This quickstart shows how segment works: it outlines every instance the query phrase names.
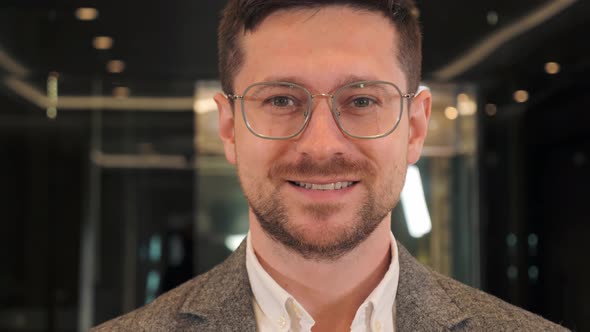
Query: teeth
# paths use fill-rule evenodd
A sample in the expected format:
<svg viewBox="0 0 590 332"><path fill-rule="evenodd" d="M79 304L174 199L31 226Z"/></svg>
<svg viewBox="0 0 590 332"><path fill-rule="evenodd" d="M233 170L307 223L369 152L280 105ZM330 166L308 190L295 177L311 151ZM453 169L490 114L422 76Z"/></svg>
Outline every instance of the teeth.
<svg viewBox="0 0 590 332"><path fill-rule="evenodd" d="M293 182L297 185L303 188L315 190L337 190L346 188L354 184L354 182L339 182L327 184L317 184L309 183L297 182Z"/></svg>

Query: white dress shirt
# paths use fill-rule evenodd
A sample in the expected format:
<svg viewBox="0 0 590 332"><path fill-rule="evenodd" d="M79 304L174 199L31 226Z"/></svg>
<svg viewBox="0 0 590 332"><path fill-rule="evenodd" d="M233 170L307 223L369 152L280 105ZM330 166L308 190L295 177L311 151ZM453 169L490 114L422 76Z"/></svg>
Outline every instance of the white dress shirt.
<svg viewBox="0 0 590 332"><path fill-rule="evenodd" d="M310 332L315 323L313 319L298 301L277 283L264 269L259 262L253 250L250 237L247 236L246 265L249 279L254 296L253 305L259 332L273 332L277 331L286 332ZM358 309L350 328L350 332L369 332L394 331L395 322L394 311L394 304L399 278L399 263L397 246L393 234L391 234L391 262L388 270L380 282Z"/></svg>

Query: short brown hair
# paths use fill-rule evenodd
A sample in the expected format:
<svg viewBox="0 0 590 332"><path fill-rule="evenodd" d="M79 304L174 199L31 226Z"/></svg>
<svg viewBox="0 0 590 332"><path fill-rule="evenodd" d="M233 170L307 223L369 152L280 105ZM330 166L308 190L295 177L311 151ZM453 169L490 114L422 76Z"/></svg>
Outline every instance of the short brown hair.
<svg viewBox="0 0 590 332"><path fill-rule="evenodd" d="M408 89L412 92L417 90L421 75L421 47L422 39L416 6L413 0L298 0L230 0L223 10L218 32L219 68L221 84L224 92L229 93L234 93L233 86L235 76L243 62L244 56L240 43L240 35L253 30L267 17L278 10L293 8L317 8L330 5L342 5L381 13L391 21L398 31L399 37L399 47L398 60L407 78Z"/></svg>

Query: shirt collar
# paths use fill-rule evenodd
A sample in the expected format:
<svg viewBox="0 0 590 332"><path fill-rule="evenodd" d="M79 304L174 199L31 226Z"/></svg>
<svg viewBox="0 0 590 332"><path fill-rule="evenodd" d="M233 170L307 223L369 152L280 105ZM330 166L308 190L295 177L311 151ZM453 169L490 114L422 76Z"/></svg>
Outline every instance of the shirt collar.
<svg viewBox="0 0 590 332"><path fill-rule="evenodd" d="M312 326L316 323L313 319L297 301L272 278L261 265L256 256L252 247L250 233L247 237L246 258L246 266L252 290L255 300L266 317L276 326L281 329L291 326L291 321L297 319L302 326Z"/></svg>
<svg viewBox="0 0 590 332"><path fill-rule="evenodd" d="M385 322L392 319L392 315L393 305L395 301L399 279L399 258L397 244L395 238L391 232L391 259L389 267L383 278L380 282L358 309L352 324L353 327L356 324L363 324L363 326L374 326L380 322Z"/></svg>
<svg viewBox="0 0 590 332"><path fill-rule="evenodd" d="M261 265L254 252L249 234L248 233L246 251L246 265L249 279L255 300L266 317L280 328L291 325L296 318L303 327L311 327L316 323L302 306L267 273ZM358 325L367 326L374 326L377 321L383 322L391 319L399 278L399 261L397 243L391 232L391 260L388 270L380 282L358 309L351 327Z"/></svg>

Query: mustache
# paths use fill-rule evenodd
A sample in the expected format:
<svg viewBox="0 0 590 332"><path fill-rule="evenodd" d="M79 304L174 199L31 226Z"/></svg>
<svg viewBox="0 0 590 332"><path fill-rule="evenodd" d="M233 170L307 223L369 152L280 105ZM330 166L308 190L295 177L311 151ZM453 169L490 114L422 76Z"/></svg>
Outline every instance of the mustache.
<svg viewBox="0 0 590 332"><path fill-rule="evenodd" d="M269 169L269 174L270 178L294 178L303 177L326 176L346 176L373 175L377 172L372 165L366 160L351 160L343 156L337 155L325 161L321 161L313 160L310 156L305 156L296 162L292 163L284 162L285 163L277 162Z"/></svg>

